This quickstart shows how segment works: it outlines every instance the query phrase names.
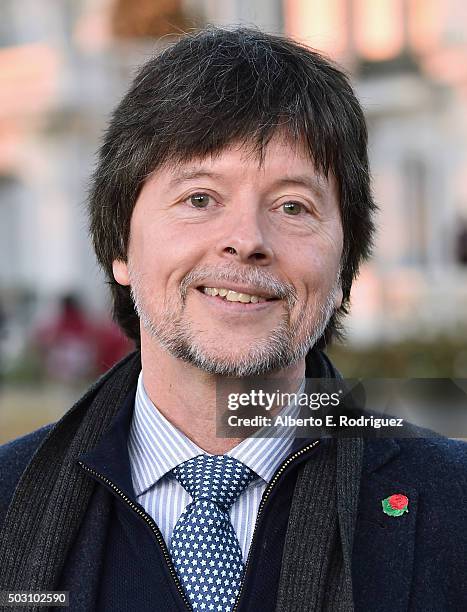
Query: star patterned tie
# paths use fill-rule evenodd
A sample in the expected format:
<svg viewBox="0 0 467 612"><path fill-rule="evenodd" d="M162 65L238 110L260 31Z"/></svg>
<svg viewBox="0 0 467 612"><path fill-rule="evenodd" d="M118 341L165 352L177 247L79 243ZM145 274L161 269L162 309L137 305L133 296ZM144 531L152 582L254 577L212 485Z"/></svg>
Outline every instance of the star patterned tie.
<svg viewBox="0 0 467 612"><path fill-rule="evenodd" d="M249 468L234 458L224 455L215 455L211 456L204 454L190 459L173 469L172 473L178 481L189 493L193 499L184 510L174 528L171 539L170 550L177 573L194 610L226 612L232 609L239 591L243 570L242 552L229 516L229 510L240 494L257 475Z"/></svg>

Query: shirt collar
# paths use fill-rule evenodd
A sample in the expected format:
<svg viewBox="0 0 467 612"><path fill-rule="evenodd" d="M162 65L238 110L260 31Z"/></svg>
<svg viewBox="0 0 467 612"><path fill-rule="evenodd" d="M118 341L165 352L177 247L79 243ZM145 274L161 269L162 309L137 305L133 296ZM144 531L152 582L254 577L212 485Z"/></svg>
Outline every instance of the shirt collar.
<svg viewBox="0 0 467 612"><path fill-rule="evenodd" d="M134 488L136 495L141 495L166 474L178 465L198 455L203 454L204 451L188 438L178 429L170 423L150 400L144 387L142 371L138 379L135 401L135 407L128 440L128 447Z"/></svg>
<svg viewBox="0 0 467 612"><path fill-rule="evenodd" d="M269 483L277 469L284 459L289 455L294 443L294 439L295 427L284 427L278 426L268 428L268 437L262 437L261 434L265 432L264 428L259 430L256 435L248 437L228 452L226 454L237 459L249 467L255 472L267 483ZM300 406L293 402L281 409L277 415L283 416L298 417L300 410ZM305 387L305 381L303 380L297 394L302 393Z"/></svg>
<svg viewBox="0 0 467 612"><path fill-rule="evenodd" d="M142 371L138 379L134 411L128 441L128 449L134 490L137 496L143 494L169 472L180 464L201 454L208 454L166 419L149 398L144 387ZM281 436L263 438L256 435L245 439L225 454L242 462L268 483L283 460L290 454L294 441L294 428L287 427ZM300 410L298 404L292 403L280 410L281 415L297 416ZM304 390L304 379L297 394Z"/></svg>

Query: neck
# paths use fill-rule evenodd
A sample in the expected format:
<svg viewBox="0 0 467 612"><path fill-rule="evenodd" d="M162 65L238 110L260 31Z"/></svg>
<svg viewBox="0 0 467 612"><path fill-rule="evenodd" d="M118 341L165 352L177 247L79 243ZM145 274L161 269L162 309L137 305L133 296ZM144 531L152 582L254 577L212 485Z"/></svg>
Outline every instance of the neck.
<svg viewBox="0 0 467 612"><path fill-rule="evenodd" d="M165 418L202 449L211 454L224 454L239 444L245 438L231 438L219 437L216 433L216 386L222 377L210 374L188 363L174 357L153 341L142 335L141 342L141 352L144 386L148 396ZM290 367L270 374L268 377L281 379L281 389L285 391L296 391L297 381L303 379L305 372L305 360L303 359ZM290 388L285 388L282 383L285 380L290 380Z"/></svg>

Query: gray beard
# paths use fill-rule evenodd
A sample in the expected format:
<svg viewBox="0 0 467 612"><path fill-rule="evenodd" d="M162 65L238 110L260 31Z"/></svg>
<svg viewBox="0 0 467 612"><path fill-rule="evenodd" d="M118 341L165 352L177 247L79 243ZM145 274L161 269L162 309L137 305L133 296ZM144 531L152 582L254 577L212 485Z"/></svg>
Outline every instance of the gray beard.
<svg viewBox="0 0 467 612"><path fill-rule="evenodd" d="M281 288L287 303L287 307L279 323L264 340L257 342L241 356L223 357L211 354L209 350L198 343L193 324L183 319L183 312L174 316L176 310L168 307L158 313L156 318L148 314L137 278L132 275L130 271L132 297L142 324L149 335L174 357L182 360L210 374L228 377L258 377L287 368L303 358L321 337L335 309L335 299L339 285L339 277L323 303L316 304L314 308L303 309L298 316L296 324L291 324L290 319L291 306L296 299L293 288ZM200 274L196 273L187 277L181 288L181 297L184 303L187 288ZM255 283L264 288L272 288L272 284L261 272L262 281ZM224 279L229 280L226 273Z"/></svg>

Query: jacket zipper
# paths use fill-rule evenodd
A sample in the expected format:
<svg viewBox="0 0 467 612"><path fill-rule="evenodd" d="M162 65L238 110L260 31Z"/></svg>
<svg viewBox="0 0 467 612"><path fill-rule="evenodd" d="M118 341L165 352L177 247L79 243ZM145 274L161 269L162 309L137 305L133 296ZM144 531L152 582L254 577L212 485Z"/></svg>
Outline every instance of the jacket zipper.
<svg viewBox="0 0 467 612"><path fill-rule="evenodd" d="M166 561L177 588L189 611L193 610L192 606L187 598L180 582L165 542L161 533L156 524L148 514L143 511L135 504L113 483L103 475L88 467L79 460L79 465L85 470L101 480L121 497L131 509L137 513L149 526L155 535L158 542L163 552Z"/></svg>
<svg viewBox="0 0 467 612"><path fill-rule="evenodd" d="M189 611L193 609L186 596L175 569L164 539L159 529L151 517L130 500L116 485L104 476L93 469L86 466L83 462L79 461L79 465L86 471L90 473L102 481L122 498L128 506L142 518L148 524L155 536L163 552L166 561L177 588ZM278 468L273 478L268 485L263 495L259 506L254 528L250 547L246 562L240 587L232 612L236 612L238 608L239 603L244 587L246 573L251 559L252 551L254 547L258 524L262 514L263 509L268 498L277 481L290 463L307 451L319 444L319 440L317 440L293 454Z"/></svg>
<svg viewBox="0 0 467 612"><path fill-rule="evenodd" d="M257 531L257 527L265 504L274 486L288 465L298 457L320 443L318 439L311 444L299 450L289 457L278 469L266 489L263 495L259 506L254 528L250 547L246 562L240 587L232 612L236 612L237 611L241 596L244 589L245 578L250 561L255 542L255 538Z"/></svg>

